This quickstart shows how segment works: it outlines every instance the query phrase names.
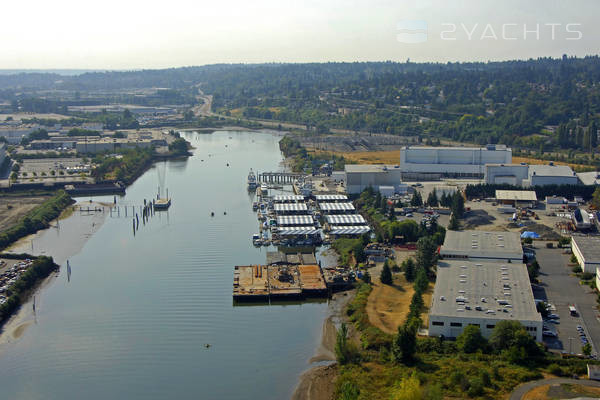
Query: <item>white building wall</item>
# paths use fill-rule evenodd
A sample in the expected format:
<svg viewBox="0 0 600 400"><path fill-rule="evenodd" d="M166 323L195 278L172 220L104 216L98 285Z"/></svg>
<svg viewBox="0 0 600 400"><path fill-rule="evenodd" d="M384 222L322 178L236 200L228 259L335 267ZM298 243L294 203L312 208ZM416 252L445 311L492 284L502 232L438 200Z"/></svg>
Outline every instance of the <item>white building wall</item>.
<svg viewBox="0 0 600 400"><path fill-rule="evenodd" d="M401 185L401 173L400 169L390 168L386 171L368 172L346 172L346 188L348 194L356 194L361 192L365 189L370 186L375 190L379 190L379 186L392 186L395 188Z"/></svg>
<svg viewBox="0 0 600 400"><path fill-rule="evenodd" d="M549 176L531 175L530 178L531 186L556 185L568 184L569 185L574 185L578 184L578 179L576 175L572 176Z"/></svg>
<svg viewBox="0 0 600 400"><path fill-rule="evenodd" d="M573 255L575 256L583 272L596 273L597 275L597 270L600 264L596 263L587 262L584 257L581 251L574 240L571 240L571 246Z"/></svg>
<svg viewBox="0 0 600 400"><path fill-rule="evenodd" d="M508 183L520 186L524 180L528 177L528 165L491 165L486 165L484 174L485 182L489 184L495 184Z"/></svg>
<svg viewBox="0 0 600 400"><path fill-rule="evenodd" d="M429 336L438 337L441 335L448 338L456 338L463 330L467 326L473 324L478 325L483 336L489 338L496 324L502 320L501 318L494 319L488 318L460 317L452 317L433 314L429 316ZM538 342L542 342L542 333L543 323L540 316L539 321L527 320L519 321L525 328ZM443 323L443 326L437 325L439 323ZM502 313L497 314L499 317Z"/></svg>
<svg viewBox="0 0 600 400"><path fill-rule="evenodd" d="M506 163L510 164L512 161L512 153L511 149L507 148L495 150L484 148L455 148L433 147L403 147L400 152L400 169L405 173L431 173L484 175L484 164L497 164Z"/></svg>

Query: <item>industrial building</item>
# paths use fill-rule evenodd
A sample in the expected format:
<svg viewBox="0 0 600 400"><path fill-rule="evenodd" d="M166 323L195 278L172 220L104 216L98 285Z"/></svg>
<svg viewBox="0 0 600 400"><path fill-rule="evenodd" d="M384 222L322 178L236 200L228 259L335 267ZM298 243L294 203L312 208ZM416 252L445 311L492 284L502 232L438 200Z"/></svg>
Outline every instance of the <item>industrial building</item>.
<svg viewBox="0 0 600 400"><path fill-rule="evenodd" d="M446 234L444 242L440 249L439 255L445 259L462 259L496 261L518 263L523 263L523 250L518 232L497 232L475 231L452 231L448 230Z"/></svg>
<svg viewBox="0 0 600 400"><path fill-rule="evenodd" d="M456 338L468 324L478 326L484 337L490 337L497 323L503 320L512 320L520 322L537 341L542 341L543 320L537 311L526 267L523 263L504 264L497 262L479 262L462 260L445 260L438 263L436 282L429 315L429 336L440 336Z"/></svg>
<svg viewBox="0 0 600 400"><path fill-rule="evenodd" d="M550 163L546 165L511 164L489 164L485 165L484 179L487 184L508 184L516 186L529 187L555 184L560 185L564 184L575 185L579 183L579 179L569 166L557 165Z"/></svg>
<svg viewBox="0 0 600 400"><path fill-rule="evenodd" d="M113 152L119 149L133 149L137 147L142 148L148 148L152 146L152 140L146 139L133 140L127 139L105 138L98 139L88 139L84 141L78 141L76 144L76 152L86 154L91 153L93 154L105 152Z"/></svg>
<svg viewBox="0 0 600 400"><path fill-rule="evenodd" d="M369 186L378 191L380 186L392 186L400 191L400 186L407 186L401 184L401 172L399 166L371 165L345 164L346 184L346 189L348 194L359 194Z"/></svg>
<svg viewBox="0 0 600 400"><path fill-rule="evenodd" d="M528 179L529 166L526 164L485 164L484 177L486 183L491 184L509 184L515 186L522 186L524 181Z"/></svg>
<svg viewBox="0 0 600 400"><path fill-rule="evenodd" d="M503 204L510 205L516 208L534 208L537 203L537 196L535 191L504 190L496 190L495 195L497 202Z"/></svg>
<svg viewBox="0 0 600 400"><path fill-rule="evenodd" d="M547 165L530 165L528 174L529 186L540 186L553 184L558 185L568 184L569 185L575 185L579 183L578 177L569 166L561 165L555 165L551 163Z"/></svg>
<svg viewBox="0 0 600 400"><path fill-rule="evenodd" d="M486 164L510 164L512 160L512 150L504 145L489 145L483 148L467 147L432 147L410 146L403 147L400 151L400 167L403 180L428 180L446 177L483 178Z"/></svg>
<svg viewBox="0 0 600 400"><path fill-rule="evenodd" d="M600 267L600 238L596 237L574 236L571 239L571 246L573 255L575 256L583 272L597 273L597 268Z"/></svg>
<svg viewBox="0 0 600 400"><path fill-rule="evenodd" d="M596 171L591 171L593 172L588 172L576 173L577 177L583 185L593 186L591 185L600 185L600 172Z"/></svg>

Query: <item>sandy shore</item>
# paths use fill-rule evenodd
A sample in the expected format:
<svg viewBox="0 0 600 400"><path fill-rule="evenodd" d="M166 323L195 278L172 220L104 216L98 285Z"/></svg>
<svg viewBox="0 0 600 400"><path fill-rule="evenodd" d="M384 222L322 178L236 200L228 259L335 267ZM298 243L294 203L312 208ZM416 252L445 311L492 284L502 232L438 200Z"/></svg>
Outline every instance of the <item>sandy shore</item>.
<svg viewBox="0 0 600 400"><path fill-rule="evenodd" d="M329 303L329 315L325 320L323 324L322 337L321 342L315 354L309 361L311 364L329 362L327 365L322 365L314 366L303 373L300 377L299 383L292 396L292 400L332 400L335 390L335 380L337 377L337 365L335 361L335 346L337 330L342 322L347 322L347 318L345 315L345 310L348 303L354 296L354 291L336 293Z"/></svg>
<svg viewBox="0 0 600 400"><path fill-rule="evenodd" d="M55 263L62 266L68 259L81 251L90 237L99 230L109 212L108 204L81 202L74 205L65 210L58 219L52 221L50 227L18 240L5 251L9 253L25 253L36 255L52 256ZM27 302L23 303L18 312L14 315L4 324L0 333L0 344L9 343L20 338L28 326L35 322L35 317L32 312L32 297ZM42 291L51 284L58 274L58 272L52 274L37 287L36 292ZM85 208L104 208L104 212L84 212L77 210L80 204Z"/></svg>

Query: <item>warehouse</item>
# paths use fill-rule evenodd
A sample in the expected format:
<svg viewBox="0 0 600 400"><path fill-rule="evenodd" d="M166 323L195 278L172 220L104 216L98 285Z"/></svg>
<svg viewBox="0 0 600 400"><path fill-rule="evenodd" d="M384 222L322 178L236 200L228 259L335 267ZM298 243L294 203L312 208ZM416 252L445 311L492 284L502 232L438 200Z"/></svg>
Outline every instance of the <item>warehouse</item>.
<svg viewBox="0 0 600 400"><path fill-rule="evenodd" d="M504 190L497 190L495 195L497 202L503 204L510 205L516 208L535 208L537 201L537 197L535 191Z"/></svg>
<svg viewBox="0 0 600 400"><path fill-rule="evenodd" d="M319 203L319 208L323 214L351 214L355 212L355 208L353 204L349 202L344 203Z"/></svg>
<svg viewBox="0 0 600 400"><path fill-rule="evenodd" d="M576 258L583 272L596 273L597 268L600 267L600 238L596 237L573 236L571 240L572 253Z"/></svg>
<svg viewBox="0 0 600 400"><path fill-rule="evenodd" d="M575 185L579 183L579 180L577 176L569 166L561 165L555 165L551 163L547 165L529 165L528 182L528 186L558 185L562 185L566 184L571 185Z"/></svg>
<svg viewBox="0 0 600 400"><path fill-rule="evenodd" d="M396 190L400 190L401 185L401 172L399 166L373 165L369 165L345 164L346 184L346 189L348 194L356 194L360 193L369 186L378 191L380 186L393 186Z"/></svg>
<svg viewBox="0 0 600 400"><path fill-rule="evenodd" d="M425 180L438 179L445 177L483 178L486 164L510 164L512 160L512 150L504 145L489 145L484 148L464 147L435 147L407 146L402 148L400 152L400 167L403 180Z"/></svg>
<svg viewBox="0 0 600 400"><path fill-rule="evenodd" d="M327 223L331 226L340 225L350 226L353 225L366 225L367 223L363 216L359 214L352 214L348 215L327 215L326 218Z"/></svg>
<svg viewBox="0 0 600 400"><path fill-rule="evenodd" d="M515 186L522 186L523 182L528 179L529 165L522 163L524 164L486 164L485 166L484 179L487 184L509 184Z"/></svg>
<svg viewBox="0 0 600 400"><path fill-rule="evenodd" d="M464 260L451 260L438 262L436 282L429 315L429 336L456 338L467 325L474 325L480 328L482 335L489 338L496 324L503 320L512 320L520 322L535 339L541 342L543 324L541 315L537 312L526 267L523 263L504 264L496 262L477 263Z"/></svg>
<svg viewBox="0 0 600 400"><path fill-rule="evenodd" d="M522 263L523 259L523 251L520 239L519 233L515 232L497 232L475 231L447 231L444 242L440 249L440 257L448 259L464 259L498 261Z"/></svg>

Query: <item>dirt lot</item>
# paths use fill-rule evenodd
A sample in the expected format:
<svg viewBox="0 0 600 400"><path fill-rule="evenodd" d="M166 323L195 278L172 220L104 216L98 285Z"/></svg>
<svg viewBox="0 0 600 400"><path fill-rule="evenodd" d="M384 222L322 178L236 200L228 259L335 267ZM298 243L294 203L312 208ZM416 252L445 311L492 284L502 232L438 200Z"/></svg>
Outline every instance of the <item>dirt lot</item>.
<svg viewBox="0 0 600 400"><path fill-rule="evenodd" d="M32 196L18 197L4 196L0 198L0 232L4 231L15 224L24 216L34 208L42 203L51 196Z"/></svg>
<svg viewBox="0 0 600 400"><path fill-rule="evenodd" d="M543 400L559 398L572 398L576 397L579 398L583 397L592 398L596 398L600 397L600 388L594 387L587 387L579 385L559 384L555 385L546 385L535 388L528 392L523 398L523 400Z"/></svg>

